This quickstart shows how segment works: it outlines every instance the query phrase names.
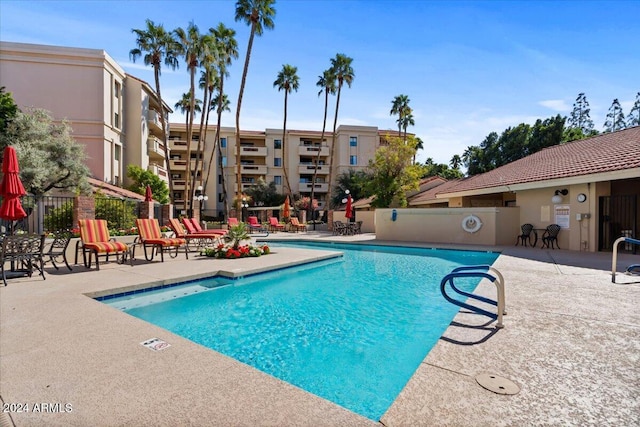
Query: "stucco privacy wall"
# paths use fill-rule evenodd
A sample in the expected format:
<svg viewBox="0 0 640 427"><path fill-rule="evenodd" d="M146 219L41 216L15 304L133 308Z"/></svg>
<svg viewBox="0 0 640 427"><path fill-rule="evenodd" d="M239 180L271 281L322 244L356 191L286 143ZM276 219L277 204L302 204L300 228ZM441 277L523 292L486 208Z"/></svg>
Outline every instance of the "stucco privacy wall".
<svg viewBox="0 0 640 427"><path fill-rule="evenodd" d="M418 242L500 245L514 244L520 227L520 207L492 207L490 208L445 208L417 209L396 209L397 213L396 220L392 220L393 209L376 209L375 214L376 239L387 240ZM463 219L470 215L476 215L482 223L482 227L475 233L470 233L462 229Z"/></svg>

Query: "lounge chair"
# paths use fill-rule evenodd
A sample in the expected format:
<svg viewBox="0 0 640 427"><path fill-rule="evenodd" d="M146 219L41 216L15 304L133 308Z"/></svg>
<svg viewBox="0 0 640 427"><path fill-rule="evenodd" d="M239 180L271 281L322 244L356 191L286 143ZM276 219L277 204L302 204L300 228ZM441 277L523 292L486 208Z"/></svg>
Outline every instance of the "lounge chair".
<svg viewBox="0 0 640 427"><path fill-rule="evenodd" d="M304 224L299 223L299 221L297 217L292 217L290 218L291 230L292 228L295 232L302 231L306 231L307 229L306 225Z"/></svg>
<svg viewBox="0 0 640 427"><path fill-rule="evenodd" d="M213 245L221 240L224 234L216 233L199 233L189 234L181 224L180 220L173 218L175 219L170 219L169 226L173 231L176 238L182 238L186 240L188 249L191 250L192 248L196 249L208 244Z"/></svg>
<svg viewBox="0 0 640 427"><path fill-rule="evenodd" d="M277 218L275 217L270 217L269 220L269 225L270 231L276 232L279 231L284 231L285 229L285 225L279 223Z"/></svg>
<svg viewBox="0 0 640 427"><path fill-rule="evenodd" d="M521 242L523 246L527 246L527 242L529 242L529 245L533 246L531 243L531 234L534 228L535 227L531 224L526 223L528 224L523 224L521 227L521 234L517 236L516 247Z"/></svg>
<svg viewBox="0 0 640 427"><path fill-rule="evenodd" d="M159 220L155 219L137 219L136 222L139 232L139 242L137 242L143 246L146 261L152 261L156 251L160 251L161 261L164 262L164 250L174 248L176 251L170 251L169 254L174 259L178 254L180 247L184 247L187 260L188 258L188 250L185 238L163 238L158 221ZM151 247L151 253L149 254L147 249Z"/></svg>
<svg viewBox="0 0 640 427"><path fill-rule="evenodd" d="M182 222L187 231L187 234L191 235L192 234L217 234L222 235L226 234L226 230L203 230L200 226L198 222L195 218L191 219L187 218L182 218Z"/></svg>
<svg viewBox="0 0 640 427"><path fill-rule="evenodd" d="M543 233L542 240L543 243L542 248L550 248L555 249L554 244L560 249L557 239L559 232L561 229L560 225L556 224L552 224L547 226L545 232Z"/></svg>
<svg viewBox="0 0 640 427"><path fill-rule="evenodd" d="M43 254L48 257L55 269L60 269L56 263L56 259L62 258L62 260L68 269L72 272L72 267L69 265L66 254L67 252L67 248L73 236L72 232L69 230L60 230L52 233L53 240L47 251Z"/></svg>
<svg viewBox="0 0 640 427"><path fill-rule="evenodd" d="M227 220L227 223L229 227L234 226L239 224L239 222L237 218L233 217L229 217Z"/></svg>
<svg viewBox="0 0 640 427"><path fill-rule="evenodd" d="M92 261L92 255L95 255L96 265L96 270L99 270L99 255L105 255L107 262L110 254L121 255L123 263L129 252L129 245L111 238L108 228L106 220L100 219L92 220L78 220L78 224L80 229L80 236L81 240L76 244L76 256L75 263L77 263L78 250L81 243L84 266L90 269ZM87 253L89 256L87 260Z"/></svg>
<svg viewBox="0 0 640 427"><path fill-rule="evenodd" d="M249 232L257 231L261 232L265 232L266 230L258 220L259 219L255 216L250 216L249 215L247 224L249 229Z"/></svg>

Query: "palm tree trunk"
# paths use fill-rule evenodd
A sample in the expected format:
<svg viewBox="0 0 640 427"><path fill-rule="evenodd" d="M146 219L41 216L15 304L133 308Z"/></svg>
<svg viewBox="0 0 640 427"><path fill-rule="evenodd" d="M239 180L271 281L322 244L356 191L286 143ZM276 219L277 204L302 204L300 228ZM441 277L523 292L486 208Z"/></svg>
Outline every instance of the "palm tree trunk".
<svg viewBox="0 0 640 427"><path fill-rule="evenodd" d="M285 176L286 190L285 192L291 197L291 187L289 182L287 170L286 155L286 133L287 111L288 91L285 87L284 111L283 135L282 140L282 164Z"/></svg>
<svg viewBox="0 0 640 427"><path fill-rule="evenodd" d="M314 220L313 215L314 210L313 207L313 203L315 191L315 186L317 177L318 169L318 165L322 148L325 133L327 116L328 108L328 101L329 91L325 89L325 101L324 112L323 125L320 142L320 146L316 156L316 160L315 164L314 175L312 181L312 185L310 201L309 210L311 213L311 219ZM314 226L315 228L315 221Z"/></svg>
<svg viewBox="0 0 640 427"><path fill-rule="evenodd" d="M240 135L240 117L241 107L244 89L245 87L253 41L255 32L256 23L253 20L251 28L250 34L241 83L240 91L239 91L236 115L236 164L237 168L236 177L237 186L236 197L236 204L240 203L242 196L241 167L240 156L241 158Z"/></svg>
<svg viewBox="0 0 640 427"><path fill-rule="evenodd" d="M164 104L162 100L160 89L160 71L158 67L154 66L154 73L156 89L160 106L160 120L163 134L162 137L164 151L165 163L168 178L169 196L170 203L173 203L173 184L171 172L170 167L170 162L168 145L166 127L166 122L164 114Z"/></svg>
<svg viewBox="0 0 640 427"><path fill-rule="evenodd" d="M329 177L328 190L329 198L331 201L332 191L332 185L334 162L334 151L336 140L336 131L337 123L339 108L340 97L341 93L342 81L339 81L337 94L335 115L334 118L332 138L332 142L330 146L330 152L329 157L330 161L329 170Z"/></svg>
<svg viewBox="0 0 640 427"><path fill-rule="evenodd" d="M220 133L223 97L224 91L223 92L224 80L224 73L220 72L220 78L219 95L217 111L217 120L216 133L214 143L214 148L212 151L209 161L204 187L206 192L216 149L218 152L218 168L221 175L222 181L221 180L222 187L225 218L228 218L229 214L224 168L222 161L222 153L220 143Z"/></svg>
<svg viewBox="0 0 640 427"><path fill-rule="evenodd" d="M192 205L193 191L190 187L191 181L191 143L193 131L193 119L195 115L195 67L191 67L190 80L190 113L187 128L187 167L186 165L187 176L185 182L186 186L185 193L186 194L185 201L185 207L189 217L193 217Z"/></svg>
<svg viewBox="0 0 640 427"><path fill-rule="evenodd" d="M201 112L201 118L199 132L199 136L196 153L196 158L194 170L194 174L191 180L191 188L194 189L196 188L197 173L200 167L200 162L199 160L201 155L204 151L206 132L204 127L205 121L205 113L208 113L208 84L205 84L205 87L203 91L203 106L206 110ZM209 74L208 69L205 72L205 82L208 82ZM200 175L200 183L202 183L202 172Z"/></svg>

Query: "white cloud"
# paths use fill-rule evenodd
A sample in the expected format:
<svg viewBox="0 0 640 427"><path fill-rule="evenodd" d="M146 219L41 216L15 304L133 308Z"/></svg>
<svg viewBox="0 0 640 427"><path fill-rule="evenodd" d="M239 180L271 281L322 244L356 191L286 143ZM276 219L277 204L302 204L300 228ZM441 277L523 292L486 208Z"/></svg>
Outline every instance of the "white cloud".
<svg viewBox="0 0 640 427"><path fill-rule="evenodd" d="M570 111L571 107L563 100L559 99L555 100L547 100L539 101L538 104L545 107L558 112L566 112Z"/></svg>

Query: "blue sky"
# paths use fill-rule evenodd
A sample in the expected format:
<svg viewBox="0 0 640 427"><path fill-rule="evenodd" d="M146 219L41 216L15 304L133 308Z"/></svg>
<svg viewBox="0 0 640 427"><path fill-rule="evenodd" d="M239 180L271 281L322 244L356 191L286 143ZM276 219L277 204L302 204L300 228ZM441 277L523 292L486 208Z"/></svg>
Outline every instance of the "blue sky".
<svg viewBox="0 0 640 427"><path fill-rule="evenodd" d="M422 162L428 157L439 163L448 163L454 154L462 154L468 145L479 145L490 132L560 114L568 116L579 92L585 92L596 128L601 130L613 98L618 98L627 115L640 88L640 55L638 51L640 2L632 0L622 1L439 1L279 0L276 4L275 28L255 39L242 107L241 128L248 129L282 128L283 94L272 85L283 64L297 65L301 88L290 95L287 128L321 130L324 105L315 82L338 52L352 57L355 76L352 87L343 89L338 124L370 125L397 131L396 118L389 115L392 99L401 93L409 96L416 124L408 129L423 139L425 148L417 157ZM194 22L203 33L220 22L236 30L240 53L226 85L233 107L223 120L224 126L235 126L235 107L250 28L234 19L235 1L173 1L165 0L143 1L0 1L0 40L7 41L103 49L128 72L153 84L153 72L140 61L131 64L128 53L136 44L131 28L144 28L146 18L171 30ZM177 71L164 70L161 79L163 97L172 107L189 87L189 76L183 63ZM331 103L328 128L332 126L334 98ZM173 114L172 121L184 121L181 115Z"/></svg>

